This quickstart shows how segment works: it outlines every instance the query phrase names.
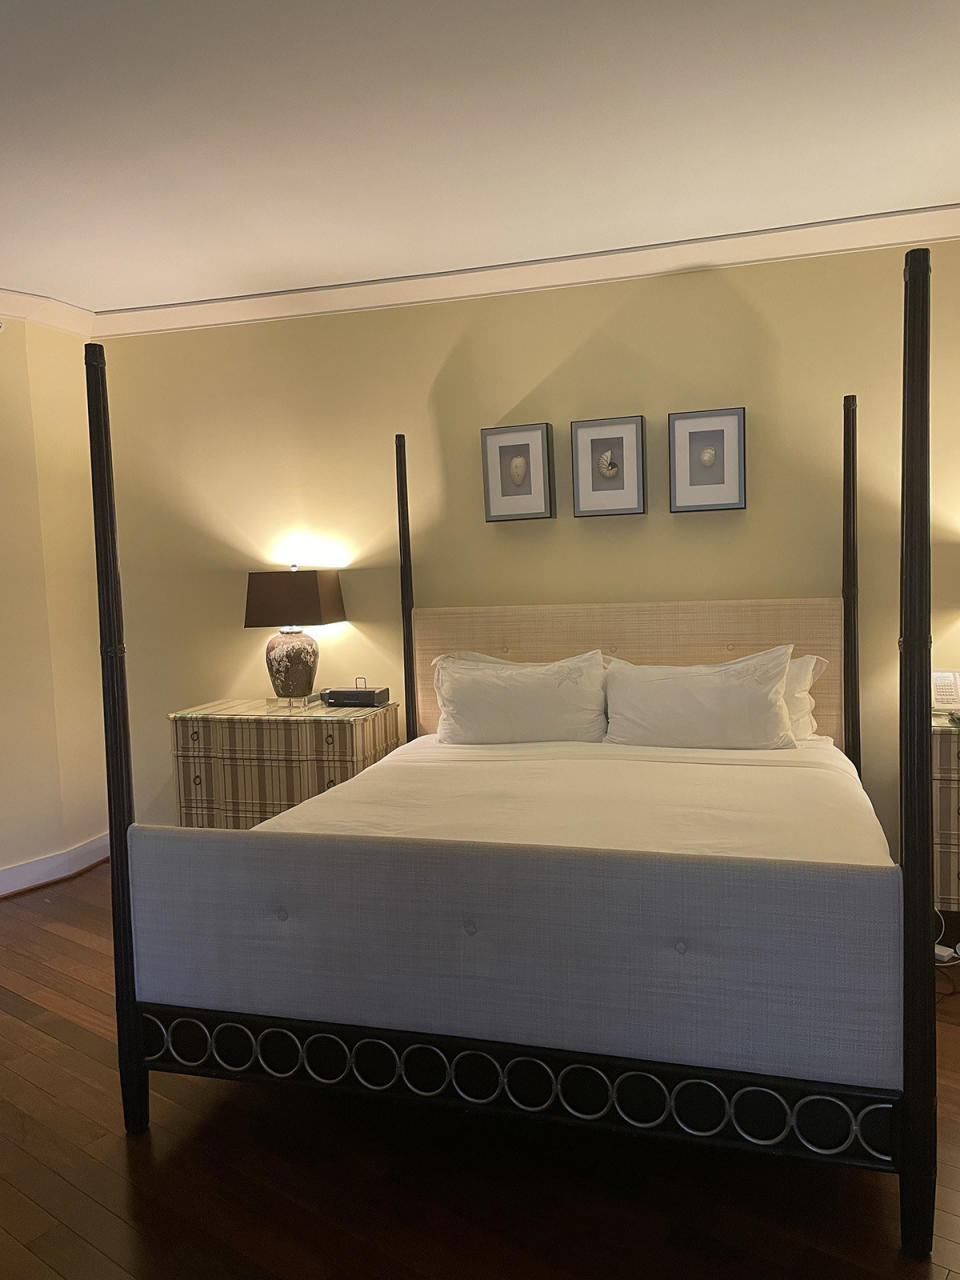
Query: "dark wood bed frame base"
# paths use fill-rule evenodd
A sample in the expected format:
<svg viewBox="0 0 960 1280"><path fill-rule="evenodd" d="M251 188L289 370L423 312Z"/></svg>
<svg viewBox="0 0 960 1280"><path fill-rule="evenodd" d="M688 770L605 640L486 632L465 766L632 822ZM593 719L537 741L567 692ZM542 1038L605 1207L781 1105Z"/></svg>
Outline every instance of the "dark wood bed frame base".
<svg viewBox="0 0 960 1280"><path fill-rule="evenodd" d="M119 1069L126 1129L134 1135L149 1125L148 1084L150 1070L260 1081L297 1081L350 1093L443 1104L482 1113L497 1112L672 1140L890 1170L899 1174L903 1251L924 1258L932 1248L936 1159L935 1030L933 951L930 701L929 476L929 249L913 249L906 255L903 383L900 714L901 841L904 906L903 1089L894 1092L435 1035L140 1003L136 998L126 833L134 818L122 615L104 352L99 343L85 346L99 596L109 812ZM847 755L860 768L857 602L856 397L844 398L843 566L845 735ZM396 437L407 732L417 735L413 647L413 594L404 437Z"/></svg>

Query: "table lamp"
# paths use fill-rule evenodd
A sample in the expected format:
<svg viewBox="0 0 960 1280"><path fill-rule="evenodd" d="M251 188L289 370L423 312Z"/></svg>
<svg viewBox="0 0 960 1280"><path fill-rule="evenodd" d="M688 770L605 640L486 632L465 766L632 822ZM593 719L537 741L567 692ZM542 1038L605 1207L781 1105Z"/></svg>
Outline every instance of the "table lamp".
<svg viewBox="0 0 960 1280"><path fill-rule="evenodd" d="M322 625L346 620L338 571L334 569L302 570L294 564L289 571L255 571L248 574L245 620L244 627L280 627L266 645L266 664L277 698L307 698L312 691L318 661L318 646L314 639L303 631L303 627Z"/></svg>

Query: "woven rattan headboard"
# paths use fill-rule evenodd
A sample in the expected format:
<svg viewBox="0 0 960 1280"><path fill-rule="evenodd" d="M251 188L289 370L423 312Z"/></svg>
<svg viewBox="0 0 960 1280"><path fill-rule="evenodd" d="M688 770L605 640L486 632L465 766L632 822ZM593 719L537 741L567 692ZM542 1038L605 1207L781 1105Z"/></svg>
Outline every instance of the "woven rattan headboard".
<svg viewBox="0 0 960 1280"><path fill-rule="evenodd" d="M549 661L597 648L633 663L717 663L786 643L793 643L795 656L816 652L831 664L815 686L817 730L843 747L842 676L842 601L838 598L732 601L707 601L621 604L460 607L413 610L419 719L421 732L435 733L439 714L433 684L432 660L442 653L467 649L515 661Z"/></svg>

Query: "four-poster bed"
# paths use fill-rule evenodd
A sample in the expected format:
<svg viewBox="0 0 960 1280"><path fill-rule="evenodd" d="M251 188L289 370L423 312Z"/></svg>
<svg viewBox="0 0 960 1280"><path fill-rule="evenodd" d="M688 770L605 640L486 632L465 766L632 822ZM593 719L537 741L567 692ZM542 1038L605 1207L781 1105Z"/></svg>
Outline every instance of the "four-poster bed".
<svg viewBox="0 0 960 1280"><path fill-rule="evenodd" d="M351 806L429 776L438 749L413 739L436 724L429 665L436 654L460 647L525 660L565 656L585 643L637 662L715 662L786 643L833 660L817 700L817 717L859 770L855 397L844 399L843 600L414 611L404 441L396 438L408 747L344 787L246 833L134 827L119 586L103 350L90 343L87 358L107 739L120 1074L126 1126L134 1134L147 1128L149 1070L311 1083L321 1087L618 1129L662 1138L894 1170L900 1175L903 1246L914 1257L931 1250L935 1157L935 1093L930 798L928 380L929 250L907 254L904 351L901 699L901 869L876 850L868 804L851 769L815 746L790 761L753 760L772 786L803 786L812 797L842 796L865 849L861 857L761 854L635 853L609 835L564 846L519 835L452 835L397 806L389 827L356 830ZM795 1008L796 1035L770 1035L759 1013L778 998L776 967L754 932L759 902L786 914L800 958L790 982L810 995ZM740 1024L710 1059L694 1018L665 1014L664 990L688 1013L704 990L730 1002L724 976L751 964L769 988L762 1005L738 993ZM561 762L513 751L517 768L595 777L602 744L556 744ZM856 949L843 953L853 900L864 902L877 1000L863 1005ZM699 769L698 786L751 768L750 760L657 761L657 770ZM462 796L486 794L488 766L505 778L503 754L477 768L473 753L459 774ZM689 917L694 892L724 900L725 921ZM666 933L635 939L635 917L617 910L623 902L665 923ZM811 1059L804 1047L830 1015L830 1049ZM827 988L833 1014L819 1010L816 988ZM300 814L313 804L319 826Z"/></svg>

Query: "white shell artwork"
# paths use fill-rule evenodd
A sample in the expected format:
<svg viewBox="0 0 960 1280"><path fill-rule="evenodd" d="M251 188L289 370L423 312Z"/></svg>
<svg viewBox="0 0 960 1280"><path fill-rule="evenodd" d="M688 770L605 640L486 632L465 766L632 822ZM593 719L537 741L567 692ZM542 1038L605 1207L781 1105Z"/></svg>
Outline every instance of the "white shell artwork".
<svg viewBox="0 0 960 1280"><path fill-rule="evenodd" d="M717 455L717 449L713 446L706 446L700 450L698 457L701 464L705 467L710 467L714 465Z"/></svg>
<svg viewBox="0 0 960 1280"><path fill-rule="evenodd" d="M603 478L609 479L615 477L619 471L619 465L613 461L613 450L607 450L599 455L597 462L598 471Z"/></svg>
<svg viewBox="0 0 960 1280"><path fill-rule="evenodd" d="M514 485L518 487L523 484L527 474L527 461L525 455L519 454L510 459L509 468L510 477Z"/></svg>

